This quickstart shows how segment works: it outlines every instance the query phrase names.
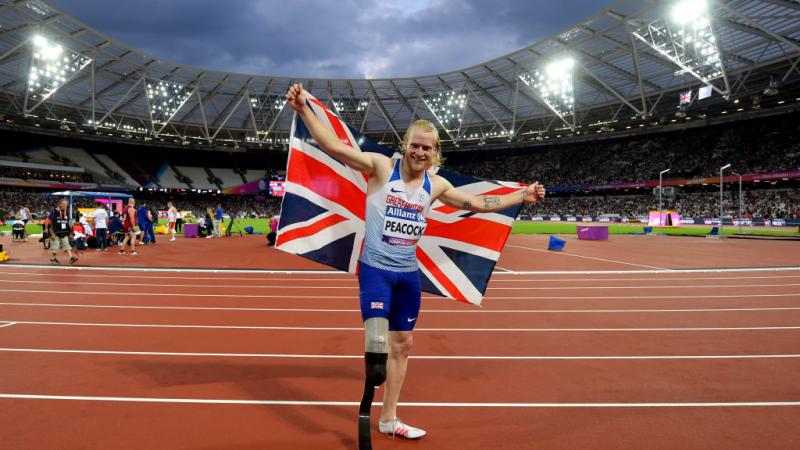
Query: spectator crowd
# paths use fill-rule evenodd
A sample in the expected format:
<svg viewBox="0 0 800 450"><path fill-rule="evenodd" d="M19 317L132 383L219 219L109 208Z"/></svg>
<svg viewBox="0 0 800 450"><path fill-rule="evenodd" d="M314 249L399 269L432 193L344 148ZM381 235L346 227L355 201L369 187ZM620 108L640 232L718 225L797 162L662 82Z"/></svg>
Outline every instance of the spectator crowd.
<svg viewBox="0 0 800 450"><path fill-rule="evenodd" d="M463 174L492 179L528 182L539 181L547 187L598 185L655 180L662 169L670 168L669 178L716 177L721 166L730 163L729 174L800 171L800 114L789 114L769 118L703 127L630 138L602 140L571 144L555 144L547 148L507 151L462 153L459 157L460 163L445 168ZM523 212L534 215L585 216L617 215L630 218L640 217L658 208L658 198L646 189L638 195L599 194L604 191L582 191L569 196L562 194L550 196L543 204L526 207ZM280 200L257 195L238 196L150 191L133 192L139 204L147 204L157 210L166 210L167 200L173 200L177 209L205 219L206 212L221 202L227 214L237 217L266 218L279 214ZM800 192L797 182L787 182L768 189L757 189L755 184L747 186L743 200L744 217L786 218L798 216ZM42 218L53 209L53 198L43 191L0 186L0 219L12 218L23 204L29 208L34 218ZM675 188L677 194L664 197L664 207L692 217L716 217L719 213L719 194L695 188ZM724 206L726 215L738 216L739 204L738 193L728 189ZM90 199L76 199L76 208L91 208L97 205ZM3 168L0 177L15 176L14 169Z"/></svg>
<svg viewBox="0 0 800 450"><path fill-rule="evenodd" d="M643 137L598 141L564 145L556 145L540 150L533 149L525 153L511 156L503 155L502 151L482 161L477 153L473 160L466 163L445 167L458 173L491 179L526 182L539 181L548 186L576 186L601 185L619 182L634 182L658 179L658 173L667 168L671 169L668 176L674 178L712 177L718 175L720 167L731 163L730 173L755 173L800 170L800 131L798 114L787 116L665 133Z"/></svg>

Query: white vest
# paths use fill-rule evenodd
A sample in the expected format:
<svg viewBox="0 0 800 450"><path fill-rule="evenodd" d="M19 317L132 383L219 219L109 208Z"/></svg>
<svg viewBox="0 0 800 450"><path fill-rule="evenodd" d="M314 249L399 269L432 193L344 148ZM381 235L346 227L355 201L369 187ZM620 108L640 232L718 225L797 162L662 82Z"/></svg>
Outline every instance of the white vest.
<svg viewBox="0 0 800 450"><path fill-rule="evenodd" d="M401 178L401 159L395 162L391 176L381 189L367 198L366 209L366 228L364 246L360 260L368 265L382 269L400 272L417 271L416 247L426 228L426 219L431 203L431 181L426 171L423 182L419 188L411 190Z"/></svg>

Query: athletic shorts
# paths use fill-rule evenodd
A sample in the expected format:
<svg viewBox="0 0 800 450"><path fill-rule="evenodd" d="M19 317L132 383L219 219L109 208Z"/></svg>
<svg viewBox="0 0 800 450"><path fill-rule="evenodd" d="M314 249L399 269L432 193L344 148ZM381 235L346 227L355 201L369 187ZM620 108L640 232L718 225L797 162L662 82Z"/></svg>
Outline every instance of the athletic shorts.
<svg viewBox="0 0 800 450"><path fill-rule="evenodd" d="M176 223L174 222L169 222L168 225L168 230L172 231L173 230L175 229Z"/></svg>
<svg viewBox="0 0 800 450"><path fill-rule="evenodd" d="M359 277L361 311L363 320L376 317L388 318L390 331L412 331L416 325L421 303L421 290L418 272L396 272L379 269L360 262Z"/></svg>

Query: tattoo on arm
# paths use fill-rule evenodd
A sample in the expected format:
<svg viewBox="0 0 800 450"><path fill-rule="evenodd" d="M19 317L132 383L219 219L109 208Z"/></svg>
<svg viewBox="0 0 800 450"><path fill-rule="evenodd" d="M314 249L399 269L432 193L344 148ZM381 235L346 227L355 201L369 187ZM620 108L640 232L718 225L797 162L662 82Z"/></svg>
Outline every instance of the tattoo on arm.
<svg viewBox="0 0 800 450"><path fill-rule="evenodd" d="M469 201L465 201L462 206L462 209L466 210L470 210L472 207L472 203Z"/></svg>
<svg viewBox="0 0 800 450"><path fill-rule="evenodd" d="M483 197L484 208L487 209L493 209L499 207L500 203L500 199L496 196L485 196L487 197Z"/></svg>

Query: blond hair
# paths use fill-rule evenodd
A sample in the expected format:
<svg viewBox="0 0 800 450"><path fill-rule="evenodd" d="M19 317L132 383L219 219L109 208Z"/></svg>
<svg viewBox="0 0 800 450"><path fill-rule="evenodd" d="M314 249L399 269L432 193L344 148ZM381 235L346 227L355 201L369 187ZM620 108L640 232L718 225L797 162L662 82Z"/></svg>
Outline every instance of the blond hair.
<svg viewBox="0 0 800 450"><path fill-rule="evenodd" d="M432 133L434 137L434 147L436 151L433 155L431 161L431 167L440 167L444 161L441 150L441 143L438 131L434 124L428 120L418 119L406 130L403 140L403 153L404 153L411 139L413 130L416 129L425 133Z"/></svg>

